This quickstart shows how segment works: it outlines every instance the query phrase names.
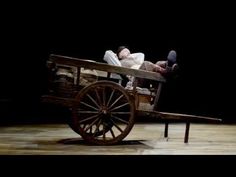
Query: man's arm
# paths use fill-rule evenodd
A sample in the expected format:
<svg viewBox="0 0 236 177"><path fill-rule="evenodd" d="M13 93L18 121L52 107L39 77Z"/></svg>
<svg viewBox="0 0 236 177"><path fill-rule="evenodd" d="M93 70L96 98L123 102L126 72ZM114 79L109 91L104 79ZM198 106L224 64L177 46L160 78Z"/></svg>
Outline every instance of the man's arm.
<svg viewBox="0 0 236 177"><path fill-rule="evenodd" d="M110 50L107 50L104 55L103 59L110 65L121 66L121 64L119 60L114 52Z"/></svg>
<svg viewBox="0 0 236 177"><path fill-rule="evenodd" d="M134 61L137 65L141 65L144 61L145 56L144 53L138 52L140 53L134 53L130 54Z"/></svg>

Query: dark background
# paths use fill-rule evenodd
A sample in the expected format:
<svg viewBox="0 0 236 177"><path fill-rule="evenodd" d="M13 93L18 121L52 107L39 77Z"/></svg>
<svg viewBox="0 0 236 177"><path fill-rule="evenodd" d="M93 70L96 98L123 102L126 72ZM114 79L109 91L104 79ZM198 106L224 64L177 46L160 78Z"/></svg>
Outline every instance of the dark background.
<svg viewBox="0 0 236 177"><path fill-rule="evenodd" d="M46 61L51 53L74 57L90 59L103 62L102 60L105 50L110 49L115 50L120 45L128 45L132 52L144 52L147 60L155 61L166 57L169 50L173 49L177 51L180 71L177 77L166 84L161 95L160 110L165 111L200 115L221 118L226 122L235 122L236 114L234 110L235 94L234 78L235 40L234 13L229 5L216 4L212 5L194 3L182 5L170 3L165 5L151 4L128 4L124 2L115 2L105 5L92 2L85 4L68 5L48 4L14 4L6 5L6 10L1 13L1 81L0 104L1 122L15 122L39 120L45 121L64 120L62 112L66 111L53 106L45 105L40 103L40 97L46 90Z"/></svg>

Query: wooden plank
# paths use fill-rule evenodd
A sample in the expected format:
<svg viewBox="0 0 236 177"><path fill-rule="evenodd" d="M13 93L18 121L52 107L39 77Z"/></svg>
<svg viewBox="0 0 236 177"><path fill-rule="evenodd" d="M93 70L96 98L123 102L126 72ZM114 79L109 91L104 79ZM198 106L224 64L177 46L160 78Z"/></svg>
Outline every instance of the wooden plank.
<svg viewBox="0 0 236 177"><path fill-rule="evenodd" d="M201 120L199 121L204 120L214 122L220 122L223 120L216 118L209 117L203 116L194 115L184 114L175 113L163 112L158 112L160 113L156 113L159 114L162 118L167 119L174 119L179 120L177 119L182 120L190 121Z"/></svg>
<svg viewBox="0 0 236 177"><path fill-rule="evenodd" d="M141 116L147 116L156 118L166 120L177 120L186 122L187 121L203 121L216 122L220 122L223 120L221 119L215 118L203 116L194 115L184 114L175 113L163 112L156 111L144 110L137 110L137 114Z"/></svg>
<svg viewBox="0 0 236 177"><path fill-rule="evenodd" d="M132 69L118 66L113 66L103 63L93 61L85 59L82 59L58 55L51 54L50 56L50 60L56 63L61 64L79 67L83 67L89 69L93 69L110 72L113 73L121 74L125 75L129 75L137 77L142 78L159 81L162 82L166 82L166 79L159 73L155 72L151 72L143 70Z"/></svg>

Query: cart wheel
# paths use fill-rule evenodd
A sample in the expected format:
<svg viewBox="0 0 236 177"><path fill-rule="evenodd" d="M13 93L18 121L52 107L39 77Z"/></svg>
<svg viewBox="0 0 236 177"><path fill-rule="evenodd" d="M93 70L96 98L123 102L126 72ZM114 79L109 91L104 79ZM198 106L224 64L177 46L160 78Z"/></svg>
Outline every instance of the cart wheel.
<svg viewBox="0 0 236 177"><path fill-rule="evenodd" d="M67 122L70 128L75 132L80 135L80 131L79 130L76 126L76 125L73 120L73 118L72 118L67 121ZM103 131L97 131L94 135L89 132L87 132L87 134L95 136L99 136L103 134ZM106 126L106 132L109 131L109 130Z"/></svg>
<svg viewBox="0 0 236 177"><path fill-rule="evenodd" d="M123 87L113 82L109 81L99 81L84 88L80 91L76 97L77 103L73 106L72 110L73 118L73 124L74 131L79 133L84 139L90 143L101 145L109 145L117 143L126 137L131 130L134 124L134 120L135 108L134 102L130 96Z"/></svg>

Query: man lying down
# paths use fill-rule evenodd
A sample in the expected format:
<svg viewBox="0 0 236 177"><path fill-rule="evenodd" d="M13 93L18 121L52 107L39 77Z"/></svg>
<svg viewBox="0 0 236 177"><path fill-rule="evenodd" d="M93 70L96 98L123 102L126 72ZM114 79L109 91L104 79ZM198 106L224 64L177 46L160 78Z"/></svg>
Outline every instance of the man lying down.
<svg viewBox="0 0 236 177"><path fill-rule="evenodd" d="M176 62L176 58L177 56L176 51L172 50L168 53L167 58L166 60L157 61L156 63L153 63L149 61L145 61L144 59L145 57L144 53L139 52L137 53L131 53L129 49L125 46L122 46L118 47L117 52L115 53L111 50L107 50L105 53L103 58L108 64L117 66L128 67L128 68L146 70L148 71L157 72L161 74L165 77L171 74L175 73L178 68L178 64ZM131 89L133 84L132 85L134 77L127 76L129 80L129 81L126 86L126 89ZM145 79L139 79L138 84L138 89L142 89L139 87L144 87L142 81Z"/></svg>

